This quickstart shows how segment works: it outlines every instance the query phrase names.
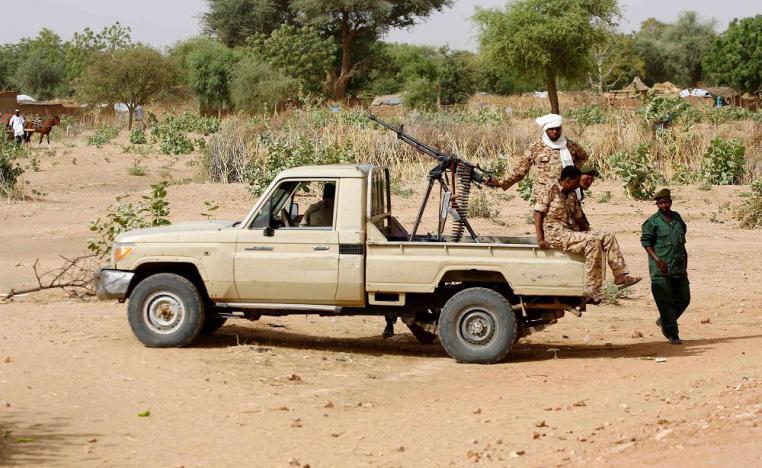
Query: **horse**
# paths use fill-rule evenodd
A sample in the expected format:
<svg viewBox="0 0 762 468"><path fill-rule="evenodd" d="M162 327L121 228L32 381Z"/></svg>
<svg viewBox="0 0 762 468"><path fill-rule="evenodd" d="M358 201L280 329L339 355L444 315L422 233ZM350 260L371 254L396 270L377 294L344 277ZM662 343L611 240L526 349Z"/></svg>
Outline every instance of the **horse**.
<svg viewBox="0 0 762 468"><path fill-rule="evenodd" d="M27 143L30 141L32 133L38 132L40 135L38 146L42 145L43 138L47 137L48 148L50 145L50 134L54 126L59 125L60 123L60 116L54 116L51 118L45 119L41 121L27 121L25 124L25 140Z"/></svg>

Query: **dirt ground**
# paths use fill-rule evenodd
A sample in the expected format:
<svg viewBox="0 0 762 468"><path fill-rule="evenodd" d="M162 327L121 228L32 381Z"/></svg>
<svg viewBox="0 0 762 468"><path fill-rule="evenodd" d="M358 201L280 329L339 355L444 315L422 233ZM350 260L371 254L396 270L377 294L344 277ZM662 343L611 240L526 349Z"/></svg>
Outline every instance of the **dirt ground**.
<svg viewBox="0 0 762 468"><path fill-rule="evenodd" d="M306 316L230 323L188 349L145 349L130 333L123 304L72 299L57 291L21 297L0 304L0 465L53 466L471 466L540 466L578 464L597 466L753 466L762 464L762 268L759 261L762 232L740 230L721 207L736 200L740 187L715 187L710 191L678 186L674 208L688 221L692 304L681 321L682 347L667 344L654 324L657 314L646 280L618 305L593 306L581 318L566 316L554 326L520 341L505 362L490 366L461 365L448 358L439 345L422 346L399 324L395 338L381 339L382 318L322 318ZM144 157L145 177L127 175L136 156L123 153L124 134L118 144L100 149L56 143L53 150L34 149L41 170L27 174L29 200L0 203L0 292L34 283L31 266L38 257L45 267L57 266L57 255L83 255L88 235L87 224L123 193L141 194L153 183L170 175L176 184L168 188L173 220L201 220L206 199L221 204L214 218L239 220L254 202L242 186L190 183L197 171L195 157ZM651 203L628 201L616 183L597 184L585 208L594 227L616 231L633 274L647 275L646 258L638 243L640 223L656 209ZM499 197L499 221L476 220L477 233L529 234L528 204L510 192ZM418 197L394 198L401 219L409 225ZM596 201L607 190L613 195L607 204Z"/></svg>

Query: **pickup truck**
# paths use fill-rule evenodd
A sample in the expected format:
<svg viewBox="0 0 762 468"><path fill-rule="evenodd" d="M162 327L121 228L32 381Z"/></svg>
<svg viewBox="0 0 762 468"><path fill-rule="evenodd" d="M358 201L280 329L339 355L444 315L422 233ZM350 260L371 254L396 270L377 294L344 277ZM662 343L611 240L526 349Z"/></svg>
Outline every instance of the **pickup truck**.
<svg viewBox="0 0 762 468"><path fill-rule="evenodd" d="M115 238L110 265L96 271L96 292L100 299L128 300L128 321L136 337L147 347L179 347L191 344L199 335L212 333L232 317L256 320L264 315L315 314L321 316L375 315L400 317L420 342L431 343L438 337L447 353L461 363L493 363L502 360L519 338L557 322L567 311L580 317L583 309L584 258L557 250L541 250L533 237L464 237L460 242L424 235L411 236L392 213L389 169L370 165L328 165L287 169L277 176L241 222L205 221L129 231Z"/></svg>

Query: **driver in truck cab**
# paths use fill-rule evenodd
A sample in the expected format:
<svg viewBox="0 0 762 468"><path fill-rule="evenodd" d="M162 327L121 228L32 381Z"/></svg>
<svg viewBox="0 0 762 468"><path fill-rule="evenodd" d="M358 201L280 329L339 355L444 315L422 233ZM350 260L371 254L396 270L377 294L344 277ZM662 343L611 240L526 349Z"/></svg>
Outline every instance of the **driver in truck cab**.
<svg viewBox="0 0 762 468"><path fill-rule="evenodd" d="M333 222L335 191L336 188L334 183L326 183L323 189L322 200L311 205L306 211L300 224L301 226L310 227L330 227Z"/></svg>

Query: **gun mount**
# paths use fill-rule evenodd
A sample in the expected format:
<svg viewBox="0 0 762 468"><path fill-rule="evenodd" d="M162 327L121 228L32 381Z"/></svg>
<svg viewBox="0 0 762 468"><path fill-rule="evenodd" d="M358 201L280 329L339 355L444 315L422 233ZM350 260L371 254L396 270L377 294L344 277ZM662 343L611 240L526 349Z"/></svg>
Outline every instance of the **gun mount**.
<svg viewBox="0 0 762 468"><path fill-rule="evenodd" d="M398 139L411 146L418 151L436 160L437 164L428 172L428 186L419 208L409 240L413 240L416 234L435 183L439 182L440 192L440 204L438 212L438 223L437 240L442 240L448 214L453 217L452 238L455 242L460 242L466 229L475 243L479 241L468 220L468 210L470 193L473 185L483 183L487 172L478 166L455 156L444 153L421 142L405 132L402 125L398 128L370 114L369 119L396 133Z"/></svg>

